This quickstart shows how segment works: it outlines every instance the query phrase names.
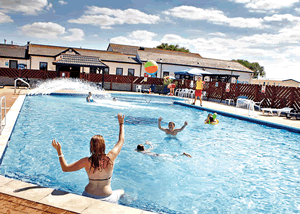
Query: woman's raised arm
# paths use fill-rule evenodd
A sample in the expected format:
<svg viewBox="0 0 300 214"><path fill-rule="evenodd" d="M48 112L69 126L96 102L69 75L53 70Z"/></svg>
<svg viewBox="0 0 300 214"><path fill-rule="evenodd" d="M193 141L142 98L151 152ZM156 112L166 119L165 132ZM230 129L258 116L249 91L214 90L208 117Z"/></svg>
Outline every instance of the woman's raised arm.
<svg viewBox="0 0 300 214"><path fill-rule="evenodd" d="M56 140L52 140L52 146L56 149L59 159L62 170L62 171L67 172L76 171L81 169L87 166L88 166L88 158L83 158L69 165L67 163L62 153L61 146L59 142L56 142Z"/></svg>
<svg viewBox="0 0 300 214"><path fill-rule="evenodd" d="M124 141L124 118L125 116L120 113L118 114L119 130L119 139L118 141L114 147L108 154L108 155L112 162L113 161L114 161L119 154L122 148Z"/></svg>

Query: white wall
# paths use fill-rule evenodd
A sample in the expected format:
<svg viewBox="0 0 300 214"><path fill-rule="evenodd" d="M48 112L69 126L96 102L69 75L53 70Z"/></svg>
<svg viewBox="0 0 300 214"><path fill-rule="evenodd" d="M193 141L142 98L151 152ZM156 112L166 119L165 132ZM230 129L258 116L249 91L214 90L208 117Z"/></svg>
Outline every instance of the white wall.
<svg viewBox="0 0 300 214"><path fill-rule="evenodd" d="M48 67L47 70L50 71L56 71L56 66L52 64L55 60L55 58L53 57L49 57L35 56L31 56L31 65L32 63L31 69L34 69L39 70L40 68L40 62L46 62L48 63Z"/></svg>
<svg viewBox="0 0 300 214"><path fill-rule="evenodd" d="M119 68L123 68L123 76L127 76L128 74L128 69L134 69L134 76L140 76L140 70L141 66L140 64L136 64L124 63L110 62L103 60L102 60L104 64L106 64L109 68L109 74L114 75L116 75L116 69ZM143 74L142 75L143 77Z"/></svg>
<svg viewBox="0 0 300 214"><path fill-rule="evenodd" d="M251 84L251 73L241 72L232 72L233 75L239 75L238 81L241 82L241 81L244 82L249 82L247 83Z"/></svg>
<svg viewBox="0 0 300 214"><path fill-rule="evenodd" d="M30 61L28 60L23 59L9 58L0 58L0 67L7 68L9 68L9 60L14 60L18 61L18 64L23 64L27 65L27 69L30 69Z"/></svg>

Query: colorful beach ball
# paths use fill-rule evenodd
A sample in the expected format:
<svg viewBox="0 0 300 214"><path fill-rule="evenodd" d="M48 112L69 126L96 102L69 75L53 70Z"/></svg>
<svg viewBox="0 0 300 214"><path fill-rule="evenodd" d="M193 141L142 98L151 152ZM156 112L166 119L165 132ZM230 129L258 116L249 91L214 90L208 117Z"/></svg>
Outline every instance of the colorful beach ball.
<svg viewBox="0 0 300 214"><path fill-rule="evenodd" d="M156 72L158 71L158 66L156 62L152 60L149 60L144 66L146 73L151 74L149 75L153 75L157 73Z"/></svg>

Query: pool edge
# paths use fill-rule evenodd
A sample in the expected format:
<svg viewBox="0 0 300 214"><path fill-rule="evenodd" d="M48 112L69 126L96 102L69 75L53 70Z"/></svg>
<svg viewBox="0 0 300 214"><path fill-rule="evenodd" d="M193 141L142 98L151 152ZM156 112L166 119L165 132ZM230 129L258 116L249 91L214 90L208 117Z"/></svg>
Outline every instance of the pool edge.
<svg viewBox="0 0 300 214"><path fill-rule="evenodd" d="M205 107L197 106L181 102L175 101L174 100L174 104L175 104L192 108L194 108L207 111L214 112L218 113L218 114L226 116L231 117L238 119L244 120L258 124L263 125L265 125L274 128L283 129L292 132L296 133L300 133L300 128L298 128L282 124L280 124L263 120L257 119L252 117L242 116L244 115L234 114L229 112L218 110L213 109Z"/></svg>

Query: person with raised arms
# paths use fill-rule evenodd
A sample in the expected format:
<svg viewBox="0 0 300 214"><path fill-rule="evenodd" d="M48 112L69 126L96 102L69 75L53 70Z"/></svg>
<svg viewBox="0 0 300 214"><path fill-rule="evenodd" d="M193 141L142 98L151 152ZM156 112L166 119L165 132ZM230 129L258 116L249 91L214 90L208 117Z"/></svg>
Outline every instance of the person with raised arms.
<svg viewBox="0 0 300 214"><path fill-rule="evenodd" d="M86 170L89 179L89 183L85 188L85 190L82 195L84 196L93 198L108 202L117 204L120 197L124 194L124 190L121 189L113 191L111 187L111 179L113 172L115 161L121 150L124 142L124 115L119 113L117 117L118 117L119 127L119 137L118 141L112 149L106 155L105 150L106 147L104 139L101 135L96 135L91 138L90 143L90 149L91 157L85 157L71 164L67 164L62 152L61 144L55 140L52 140L52 146L56 149L61 167L64 172L68 172L77 171L83 168Z"/></svg>
<svg viewBox="0 0 300 214"><path fill-rule="evenodd" d="M178 132L181 132L188 124L188 123L186 120L183 126L179 129L174 129L175 127L175 123L173 122L169 122L167 130L166 128L162 128L161 125L162 118L160 117L158 120L158 128L163 131L167 134L171 135L176 136Z"/></svg>

